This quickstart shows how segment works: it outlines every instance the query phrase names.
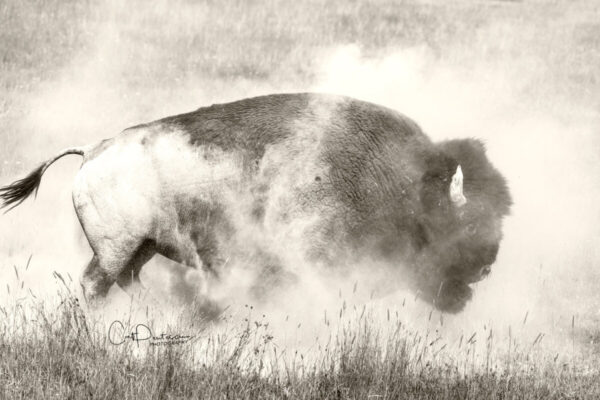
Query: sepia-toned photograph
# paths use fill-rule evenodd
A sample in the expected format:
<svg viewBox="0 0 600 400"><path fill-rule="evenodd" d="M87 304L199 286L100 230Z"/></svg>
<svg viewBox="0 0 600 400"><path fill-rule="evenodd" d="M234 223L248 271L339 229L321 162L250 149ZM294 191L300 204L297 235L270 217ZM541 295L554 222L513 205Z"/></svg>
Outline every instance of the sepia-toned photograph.
<svg viewBox="0 0 600 400"><path fill-rule="evenodd" d="M600 2L585 0L0 0L0 399L600 399Z"/></svg>

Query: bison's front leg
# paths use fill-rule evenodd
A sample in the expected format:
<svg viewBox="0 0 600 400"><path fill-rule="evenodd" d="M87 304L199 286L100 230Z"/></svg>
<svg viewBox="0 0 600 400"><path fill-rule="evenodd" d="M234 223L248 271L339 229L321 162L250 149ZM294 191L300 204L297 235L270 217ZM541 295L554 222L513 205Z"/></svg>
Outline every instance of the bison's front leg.
<svg viewBox="0 0 600 400"><path fill-rule="evenodd" d="M249 290L252 299L261 302L266 301L279 291L290 289L294 284L298 283L298 277L293 273L286 270L278 264L268 264L263 266L257 266L260 270Z"/></svg>

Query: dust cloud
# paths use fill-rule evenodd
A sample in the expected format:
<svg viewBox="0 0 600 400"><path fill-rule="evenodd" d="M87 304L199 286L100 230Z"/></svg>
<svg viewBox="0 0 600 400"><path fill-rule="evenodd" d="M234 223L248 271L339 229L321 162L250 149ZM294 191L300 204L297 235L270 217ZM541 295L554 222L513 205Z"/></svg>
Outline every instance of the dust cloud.
<svg viewBox="0 0 600 400"><path fill-rule="evenodd" d="M298 88L241 78L218 83L204 81L200 75L185 75L178 86L168 89L147 83L142 90L124 78L131 70L130 45L126 37L147 22L141 17L133 16L126 29L113 17L98 29L93 45L81 51L54 79L44 83L28 102L30 111L22 124L23 131L32 132L16 157L32 167L64 147L82 145L113 136L125 127L210 104L256 95L302 89L342 94L388 106L414 119L432 139L476 137L486 141L488 157L507 179L514 201L511 215L505 220L504 237L497 261L490 276L476 286L474 298L459 316L443 316L444 324L437 327L451 334L476 330L492 325L502 331L527 319L532 337L542 331L560 341L574 315L586 327L597 322L600 302L594 283L600 281L597 262L600 257L600 234L598 225L600 194L598 114L576 97L545 96L551 86L564 83L541 64L540 52L521 59L493 58L471 54L468 49L458 49L448 58L441 57L428 47L388 48L375 55L365 55L359 45L349 43L322 50L323 59L315 65L314 77ZM2 218L2 278L12 287L11 297L19 288L10 268L14 263L20 271L19 279L38 296L56 293L51 272L55 270L76 281L91 254L71 206L70 188L81 161L72 156L53 165L44 176L36 202L28 201ZM274 320L285 321L296 336L316 335L324 321L346 304L367 304L384 309L395 309L416 325L430 319L431 308L415 300L413 293L402 290L394 294L371 300L373 275L380 270L374 265L351 271L344 279L327 277L303 264L301 282L295 290L280 292L257 311ZM142 280L162 296L193 295L198 276L158 257L142 271ZM250 300L236 297L240 282L249 278L238 270L222 285L221 301L245 305ZM476 40L491 41L500 33L506 35L508 28L493 24ZM285 258L291 245L275 236L271 244ZM171 21L169 28L193 29L193 24L211 21ZM518 36L509 32L506 47L518 46ZM34 254L27 272L24 267L30 254ZM295 331L300 324L304 326L302 333ZM112 296L123 296L113 289Z"/></svg>
<svg viewBox="0 0 600 400"><path fill-rule="evenodd" d="M362 57L359 47L350 45L338 49L324 66L322 80L315 88L322 91L340 92L399 110L417 121L428 135L437 141L454 138L476 137L485 140L489 159L507 178L514 202L511 215L505 220L504 237L499 255L490 276L476 286L474 298L462 314L445 319L463 331L473 330L486 324L506 329L509 325L519 326L527 316L532 330L562 336L576 315L591 327L597 321L600 301L594 287L600 274L597 268L599 229L597 223L599 211L595 206L600 198L597 123L597 117L591 118L586 106L577 102L561 102L539 105L522 89L541 71L522 70L517 77L502 70L503 65L490 65L482 61L467 68L441 64L426 48L409 48L374 60Z"/></svg>

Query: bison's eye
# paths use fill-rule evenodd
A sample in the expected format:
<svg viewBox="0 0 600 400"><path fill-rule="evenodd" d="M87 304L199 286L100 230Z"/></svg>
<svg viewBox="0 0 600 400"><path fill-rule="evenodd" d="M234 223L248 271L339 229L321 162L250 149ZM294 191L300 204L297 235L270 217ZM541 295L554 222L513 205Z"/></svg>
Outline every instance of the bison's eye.
<svg viewBox="0 0 600 400"><path fill-rule="evenodd" d="M475 224L473 223L471 223L466 226L465 230L468 235L473 235L477 233L477 228Z"/></svg>

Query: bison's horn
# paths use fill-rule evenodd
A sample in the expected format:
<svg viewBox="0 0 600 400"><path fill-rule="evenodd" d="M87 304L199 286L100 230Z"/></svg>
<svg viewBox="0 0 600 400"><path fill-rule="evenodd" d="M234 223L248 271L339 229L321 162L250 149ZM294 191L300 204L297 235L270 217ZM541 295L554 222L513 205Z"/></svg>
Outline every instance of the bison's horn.
<svg viewBox="0 0 600 400"><path fill-rule="evenodd" d="M463 193L463 176L461 166L459 165L455 173L452 178L449 191L450 198L453 204L457 207L462 207L467 201Z"/></svg>

